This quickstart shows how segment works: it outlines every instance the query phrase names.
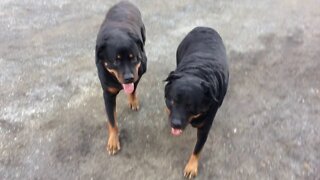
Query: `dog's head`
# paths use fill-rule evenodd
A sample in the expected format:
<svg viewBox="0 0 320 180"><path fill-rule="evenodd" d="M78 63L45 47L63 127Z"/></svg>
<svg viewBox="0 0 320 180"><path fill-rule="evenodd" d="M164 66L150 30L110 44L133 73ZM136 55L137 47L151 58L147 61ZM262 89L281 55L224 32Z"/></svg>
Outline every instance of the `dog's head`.
<svg viewBox="0 0 320 180"><path fill-rule="evenodd" d="M169 115L169 119L171 127L171 133L174 135L180 135L184 129L185 129L189 122L198 118L205 114L208 110L211 104L210 99L210 94L209 87L206 82L197 77L184 75L175 74L174 72L171 72L168 78L166 79L167 83L165 87L165 99L166 105L168 109Z"/></svg>
<svg viewBox="0 0 320 180"><path fill-rule="evenodd" d="M102 63L102 64L107 70L109 72L115 76L119 83L121 83L126 93L132 93L134 89L134 83L140 78L138 73L140 65L141 65L143 49L143 44L137 35L128 32L124 32L119 30L114 30L116 31L109 32L109 35L103 39L102 43L98 44L97 43L96 52L98 63Z"/></svg>

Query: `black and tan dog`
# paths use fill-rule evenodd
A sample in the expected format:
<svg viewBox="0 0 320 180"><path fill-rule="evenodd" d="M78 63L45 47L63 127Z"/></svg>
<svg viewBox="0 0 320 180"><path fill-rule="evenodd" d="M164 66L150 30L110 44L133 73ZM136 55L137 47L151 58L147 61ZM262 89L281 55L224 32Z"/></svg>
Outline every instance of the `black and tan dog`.
<svg viewBox="0 0 320 180"><path fill-rule="evenodd" d="M206 141L210 129L218 109L221 105L227 90L229 74L225 49L222 39L216 31L207 27L196 27L185 37L179 46L177 52L177 67L175 71L172 71L166 79L167 83L165 87L165 99L169 114L169 118L171 125L171 133L176 136L181 134L189 123L197 129L197 141L192 154L184 170L184 176L191 178L197 175L198 171L198 163L200 152Z"/></svg>
<svg viewBox="0 0 320 180"><path fill-rule="evenodd" d="M144 51L145 37L145 28L141 18L141 14L137 7L130 3L125 1L123 1L111 7L107 14L105 19L102 24L96 40L96 53L95 57L96 61L96 66L98 70L98 74L101 84L103 90L103 94L108 121L108 130L109 136L107 144L107 150L110 154L114 154L120 150L120 146L116 116L116 97L120 90L124 89L124 91L128 96L129 105L132 110L139 110L139 104L136 95L136 89L142 75L146 72L147 66L147 58Z"/></svg>

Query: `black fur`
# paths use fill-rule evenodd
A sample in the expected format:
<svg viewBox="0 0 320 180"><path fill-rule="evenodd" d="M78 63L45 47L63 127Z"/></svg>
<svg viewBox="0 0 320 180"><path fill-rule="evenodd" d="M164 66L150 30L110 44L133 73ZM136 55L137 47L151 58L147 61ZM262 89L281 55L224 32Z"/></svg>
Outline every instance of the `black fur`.
<svg viewBox="0 0 320 180"><path fill-rule="evenodd" d="M137 7L130 3L125 1L123 1L110 8L101 26L97 36L95 54L95 60L99 78L101 83L106 110L109 122L113 126L115 126L114 114L116 102L116 97L119 91L123 88L122 84L130 83L134 83L135 91L141 77L146 72L147 66L147 59L144 48L145 40L145 28L141 18L141 14ZM107 90L111 88L117 92L111 92ZM111 72L111 70L117 74L117 76ZM139 68L138 68L139 62L140 64Z"/></svg>
<svg viewBox="0 0 320 180"><path fill-rule="evenodd" d="M166 104L170 112L169 119L172 127L174 128L183 130L189 123L198 129L197 142L193 154L198 155L206 141L208 134L217 111L221 105L227 91L228 82L229 76L227 60L225 48L222 39L216 31L207 27L196 27L185 37L179 46L176 54L177 64L176 70L170 73L166 80L165 93ZM192 119L191 117L197 117Z"/></svg>

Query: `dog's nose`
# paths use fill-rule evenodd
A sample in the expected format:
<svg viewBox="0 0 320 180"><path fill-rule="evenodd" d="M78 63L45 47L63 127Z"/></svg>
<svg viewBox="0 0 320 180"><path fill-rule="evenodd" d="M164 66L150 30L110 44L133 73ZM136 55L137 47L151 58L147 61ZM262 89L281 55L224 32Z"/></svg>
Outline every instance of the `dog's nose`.
<svg viewBox="0 0 320 180"><path fill-rule="evenodd" d="M124 79L125 83L132 83L134 80L134 76L131 72L130 74L126 74L124 75Z"/></svg>
<svg viewBox="0 0 320 180"><path fill-rule="evenodd" d="M182 128L182 121L176 118L173 118L171 121L171 125L173 128L180 129Z"/></svg>

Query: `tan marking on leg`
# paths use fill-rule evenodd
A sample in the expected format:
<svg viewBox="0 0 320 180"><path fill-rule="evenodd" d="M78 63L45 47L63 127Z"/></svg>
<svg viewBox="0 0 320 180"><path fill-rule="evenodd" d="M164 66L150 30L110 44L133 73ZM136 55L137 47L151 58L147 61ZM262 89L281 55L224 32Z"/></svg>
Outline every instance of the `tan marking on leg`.
<svg viewBox="0 0 320 180"><path fill-rule="evenodd" d="M192 119L195 119L201 116L203 114L200 113L196 115L194 115L193 114Z"/></svg>
<svg viewBox="0 0 320 180"><path fill-rule="evenodd" d="M190 116L188 119L189 123L193 123L191 122L196 121L196 119L200 117L202 114L203 113L198 113L200 114ZM205 122L204 120L201 124L197 123L197 125L192 124L194 125L191 126L199 128L203 126Z"/></svg>
<svg viewBox="0 0 320 180"><path fill-rule="evenodd" d="M132 110L136 111L139 110L139 103L138 99L136 95L136 91L133 93L128 95L128 100L129 106Z"/></svg>
<svg viewBox="0 0 320 180"><path fill-rule="evenodd" d="M185 167L184 171L184 175L185 177L190 179L196 176L197 176L198 172L198 168L199 154L198 155L192 154L188 162Z"/></svg>
<svg viewBox="0 0 320 180"><path fill-rule="evenodd" d="M116 119L116 113L114 113L115 125L113 128L109 122L108 123L108 135L109 135L107 144L106 148L109 154L109 155L113 155L117 153L120 149L120 144L118 131L118 127Z"/></svg>

